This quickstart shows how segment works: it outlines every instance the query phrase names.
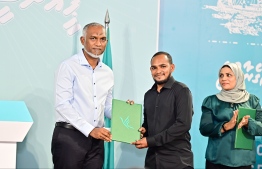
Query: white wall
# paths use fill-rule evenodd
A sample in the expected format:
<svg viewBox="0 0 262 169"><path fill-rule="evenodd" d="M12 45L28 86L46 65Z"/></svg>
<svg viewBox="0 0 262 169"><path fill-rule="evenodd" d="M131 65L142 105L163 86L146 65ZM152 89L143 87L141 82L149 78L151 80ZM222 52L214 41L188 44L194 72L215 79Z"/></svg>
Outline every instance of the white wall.
<svg viewBox="0 0 262 169"><path fill-rule="evenodd" d="M143 95L151 86L153 82L149 70L149 63L151 56L157 51L158 13L158 0L146 0L142 1L136 0L129 1L111 0L89 0L81 1L78 8L75 0L62 2L52 8L52 1L39 0L30 4L29 0L17 1L0 1L0 75L1 79L0 88L0 100L21 100L25 101L33 119L34 123L27 136L23 142L18 144L17 164L17 168L52 168L51 143L52 134L54 126L54 101L53 97L54 75L55 70L60 62L69 57L81 48L79 41L81 31L76 32L71 35L63 25L75 17L79 24L82 28L85 24L93 21L103 23L106 11L109 10L110 20L111 46L113 58L113 70L115 74L115 85L114 96L118 99L133 99L137 103L143 103ZM115 143L115 168L143 167L145 150L137 150L132 145Z"/></svg>

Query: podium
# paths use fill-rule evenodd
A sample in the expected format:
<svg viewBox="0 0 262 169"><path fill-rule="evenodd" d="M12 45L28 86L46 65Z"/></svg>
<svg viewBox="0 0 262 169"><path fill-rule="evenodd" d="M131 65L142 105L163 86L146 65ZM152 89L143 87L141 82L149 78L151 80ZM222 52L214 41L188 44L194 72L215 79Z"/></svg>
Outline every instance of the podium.
<svg viewBox="0 0 262 169"><path fill-rule="evenodd" d="M23 101L0 101L0 168L11 169L17 168L16 167L16 158L17 142L22 142L31 127L33 123L33 121L27 107Z"/></svg>

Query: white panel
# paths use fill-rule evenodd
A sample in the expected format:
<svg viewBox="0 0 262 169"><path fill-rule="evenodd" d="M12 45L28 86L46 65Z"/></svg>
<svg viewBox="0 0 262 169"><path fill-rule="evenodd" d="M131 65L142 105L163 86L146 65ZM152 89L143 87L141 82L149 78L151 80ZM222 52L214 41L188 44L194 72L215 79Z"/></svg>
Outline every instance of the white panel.
<svg viewBox="0 0 262 169"><path fill-rule="evenodd" d="M15 169L16 167L16 143L1 143L0 141L0 168L3 169Z"/></svg>
<svg viewBox="0 0 262 169"><path fill-rule="evenodd" d="M29 130L33 123L31 122L14 122L0 121L0 142L22 142Z"/></svg>

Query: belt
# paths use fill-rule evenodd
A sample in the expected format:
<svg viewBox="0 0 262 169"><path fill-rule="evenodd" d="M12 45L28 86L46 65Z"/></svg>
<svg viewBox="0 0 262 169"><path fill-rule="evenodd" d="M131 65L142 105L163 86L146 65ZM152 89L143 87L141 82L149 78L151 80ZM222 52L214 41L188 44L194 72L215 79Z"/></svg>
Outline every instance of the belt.
<svg viewBox="0 0 262 169"><path fill-rule="evenodd" d="M73 130L78 130L70 124L65 122L56 122L55 126L60 127L61 127Z"/></svg>

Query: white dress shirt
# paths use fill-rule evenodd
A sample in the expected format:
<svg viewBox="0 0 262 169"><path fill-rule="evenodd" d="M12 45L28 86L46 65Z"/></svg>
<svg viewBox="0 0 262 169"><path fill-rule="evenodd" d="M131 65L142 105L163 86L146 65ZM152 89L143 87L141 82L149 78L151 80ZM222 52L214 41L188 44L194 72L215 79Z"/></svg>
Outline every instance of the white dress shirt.
<svg viewBox="0 0 262 169"><path fill-rule="evenodd" d="M56 73L55 90L55 100L56 118L56 122L66 122L72 125L88 137L90 132L96 127L104 127L104 115L109 118L111 118L112 97L112 93L114 82L114 78L112 70L106 65L100 61L97 66L93 69L86 59L82 51L77 54L62 62L59 67Z"/></svg>

